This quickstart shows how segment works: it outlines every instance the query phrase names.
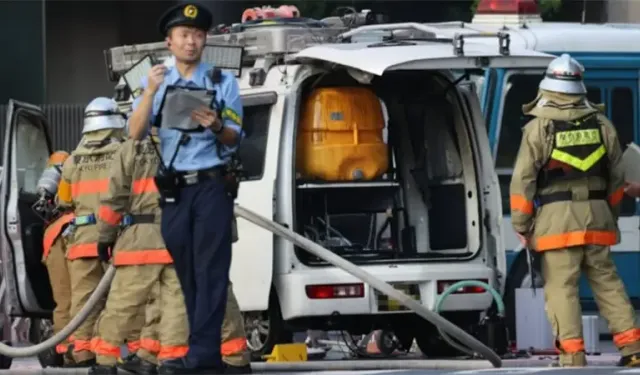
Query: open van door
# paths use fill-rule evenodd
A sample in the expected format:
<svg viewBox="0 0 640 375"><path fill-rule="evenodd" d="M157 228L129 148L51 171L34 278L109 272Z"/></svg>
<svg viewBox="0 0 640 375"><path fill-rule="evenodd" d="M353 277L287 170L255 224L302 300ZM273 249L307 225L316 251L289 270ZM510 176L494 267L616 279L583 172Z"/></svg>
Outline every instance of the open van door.
<svg viewBox="0 0 640 375"><path fill-rule="evenodd" d="M327 44L310 47L295 54L292 59L301 62L321 61L332 64L336 64L356 69L373 75L382 76L386 71L401 70L437 70L495 68L513 68L524 67L537 68L546 67L555 56L548 54L520 48L503 50L498 44L490 45L485 42L476 42L472 40L463 42L464 47L457 48L451 44L439 41L435 42L405 41L400 42Z"/></svg>
<svg viewBox="0 0 640 375"><path fill-rule="evenodd" d="M13 316L30 317L48 317L55 306L53 298L47 270L42 263L44 223L31 208L37 197L37 182L46 166L49 157L52 152L52 146L47 120L40 107L10 99L7 110L3 157L3 167L0 206L0 225L2 233L0 241L0 255L2 263L2 274L5 287L5 304L8 308L6 312Z"/></svg>

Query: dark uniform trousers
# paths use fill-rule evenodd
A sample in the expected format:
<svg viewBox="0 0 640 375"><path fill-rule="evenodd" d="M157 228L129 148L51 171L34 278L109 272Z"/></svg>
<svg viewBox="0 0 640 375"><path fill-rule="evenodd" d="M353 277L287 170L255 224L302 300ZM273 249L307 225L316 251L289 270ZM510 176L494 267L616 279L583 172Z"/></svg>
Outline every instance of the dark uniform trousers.
<svg viewBox="0 0 640 375"><path fill-rule="evenodd" d="M233 200L227 195L222 179L214 178L181 188L178 204L164 204L162 218L162 233L168 249L174 261L175 268L183 290L190 328L189 347L186 361L188 368L205 367L221 367L221 329L225 312L231 260L231 224L233 216Z"/></svg>

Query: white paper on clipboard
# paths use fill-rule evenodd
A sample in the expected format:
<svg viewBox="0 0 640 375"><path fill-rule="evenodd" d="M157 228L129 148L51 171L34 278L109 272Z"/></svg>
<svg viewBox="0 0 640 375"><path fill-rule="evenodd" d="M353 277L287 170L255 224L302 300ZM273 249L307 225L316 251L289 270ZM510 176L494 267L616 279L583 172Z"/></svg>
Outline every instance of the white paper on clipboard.
<svg viewBox="0 0 640 375"><path fill-rule="evenodd" d="M627 147L622 156L622 162L624 169L625 181L629 183L640 183L640 147L634 143L629 143Z"/></svg>
<svg viewBox="0 0 640 375"><path fill-rule="evenodd" d="M153 66L154 62L151 56L147 55L139 61L126 72L123 75L124 80L129 87L132 94L134 98L140 95L142 91L142 85L141 85L143 77L146 77Z"/></svg>
<svg viewBox="0 0 640 375"><path fill-rule="evenodd" d="M195 110L202 107L210 108L216 92L204 89L195 89L171 86L167 88L163 101L161 114L162 114L161 128L170 128L184 130L192 130L202 126L191 119L191 113Z"/></svg>

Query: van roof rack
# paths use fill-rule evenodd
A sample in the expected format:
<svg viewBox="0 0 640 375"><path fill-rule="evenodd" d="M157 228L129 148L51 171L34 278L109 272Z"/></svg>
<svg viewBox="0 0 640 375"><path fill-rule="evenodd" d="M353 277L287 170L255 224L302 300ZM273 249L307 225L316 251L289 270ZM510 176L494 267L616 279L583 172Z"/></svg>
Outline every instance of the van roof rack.
<svg viewBox="0 0 640 375"><path fill-rule="evenodd" d="M312 45L333 43L380 42L391 40L415 40L452 42L457 55L464 55L463 45L466 38L490 37L499 38L500 53L509 54L509 39L507 33L481 34L454 34L442 25L431 25L407 22L382 24L375 23L383 18L372 16L368 9L358 13L352 13L339 17L334 16L320 20L301 17L291 18L279 17L253 20L227 27L223 25L217 27L213 33L207 36L207 48L202 59L222 69L234 71L235 75L239 76L242 68L256 64L256 60L267 57L277 60L298 52ZM154 63L161 63L169 57L170 53L164 42L150 43L115 47L105 51L105 61L110 80L116 81L139 61L148 56L152 57ZM242 49L241 54L237 53L238 49Z"/></svg>

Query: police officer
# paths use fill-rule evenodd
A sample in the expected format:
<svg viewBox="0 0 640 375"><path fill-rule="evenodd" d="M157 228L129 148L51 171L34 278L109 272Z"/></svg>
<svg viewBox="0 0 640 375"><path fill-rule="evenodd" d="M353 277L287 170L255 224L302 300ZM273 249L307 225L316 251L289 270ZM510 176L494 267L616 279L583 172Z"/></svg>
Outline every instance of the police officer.
<svg viewBox="0 0 640 375"><path fill-rule="evenodd" d="M158 371L164 373L189 373L222 371L221 352L221 328L225 311L231 259L231 226L233 210L233 201L224 177L229 153L235 151L241 139L242 107L238 85L233 75L218 70L200 60L205 44L207 31L212 25L212 15L208 10L195 3L180 3L167 11L159 21L159 27L175 60L175 66L168 68L164 65L154 66L142 82L144 93L133 102L133 112L129 120L129 133L132 138L141 139L147 134L150 125L160 126L159 133L162 162L155 180L163 200L162 233L173 260L183 290L190 328L189 352L182 360L164 362ZM187 133L166 127L159 115L163 97L169 85L196 88L205 88L216 91L215 108L204 106L191 112L191 119L201 125L198 130Z"/></svg>
<svg viewBox="0 0 640 375"><path fill-rule="evenodd" d="M69 241L66 255L68 262L71 287L71 316L77 314L84 305L104 275L104 268L98 257L97 245L98 235L95 225L101 195L105 193L108 185L109 172L113 156L120 146L124 135L125 117L118 109L117 103L110 98L100 97L91 101L85 109L84 116L83 139L64 164L62 170L61 185L67 186L71 193L66 199L63 194L58 193L60 207L73 209L75 216L64 234ZM73 357L77 365L83 367L92 366L95 362L95 356L91 350L91 341L93 337L93 327L104 304L100 303L80 326L73 335Z"/></svg>
<svg viewBox="0 0 640 375"><path fill-rule="evenodd" d="M539 87L539 93L534 101L523 106L524 113L534 117L523 129L523 135L515 166L510 188L512 223L522 243L537 251L541 256L547 314L556 336L556 345L560 351L560 366L585 366L586 362L578 284L582 271L588 280L601 313L607 321L615 343L623 355L618 365L636 367L640 365L640 329L636 327L634 311L610 255L610 246L619 242L617 220L624 187L620 145L614 126L585 96L586 90L583 80L583 67L566 53L551 62Z"/></svg>

